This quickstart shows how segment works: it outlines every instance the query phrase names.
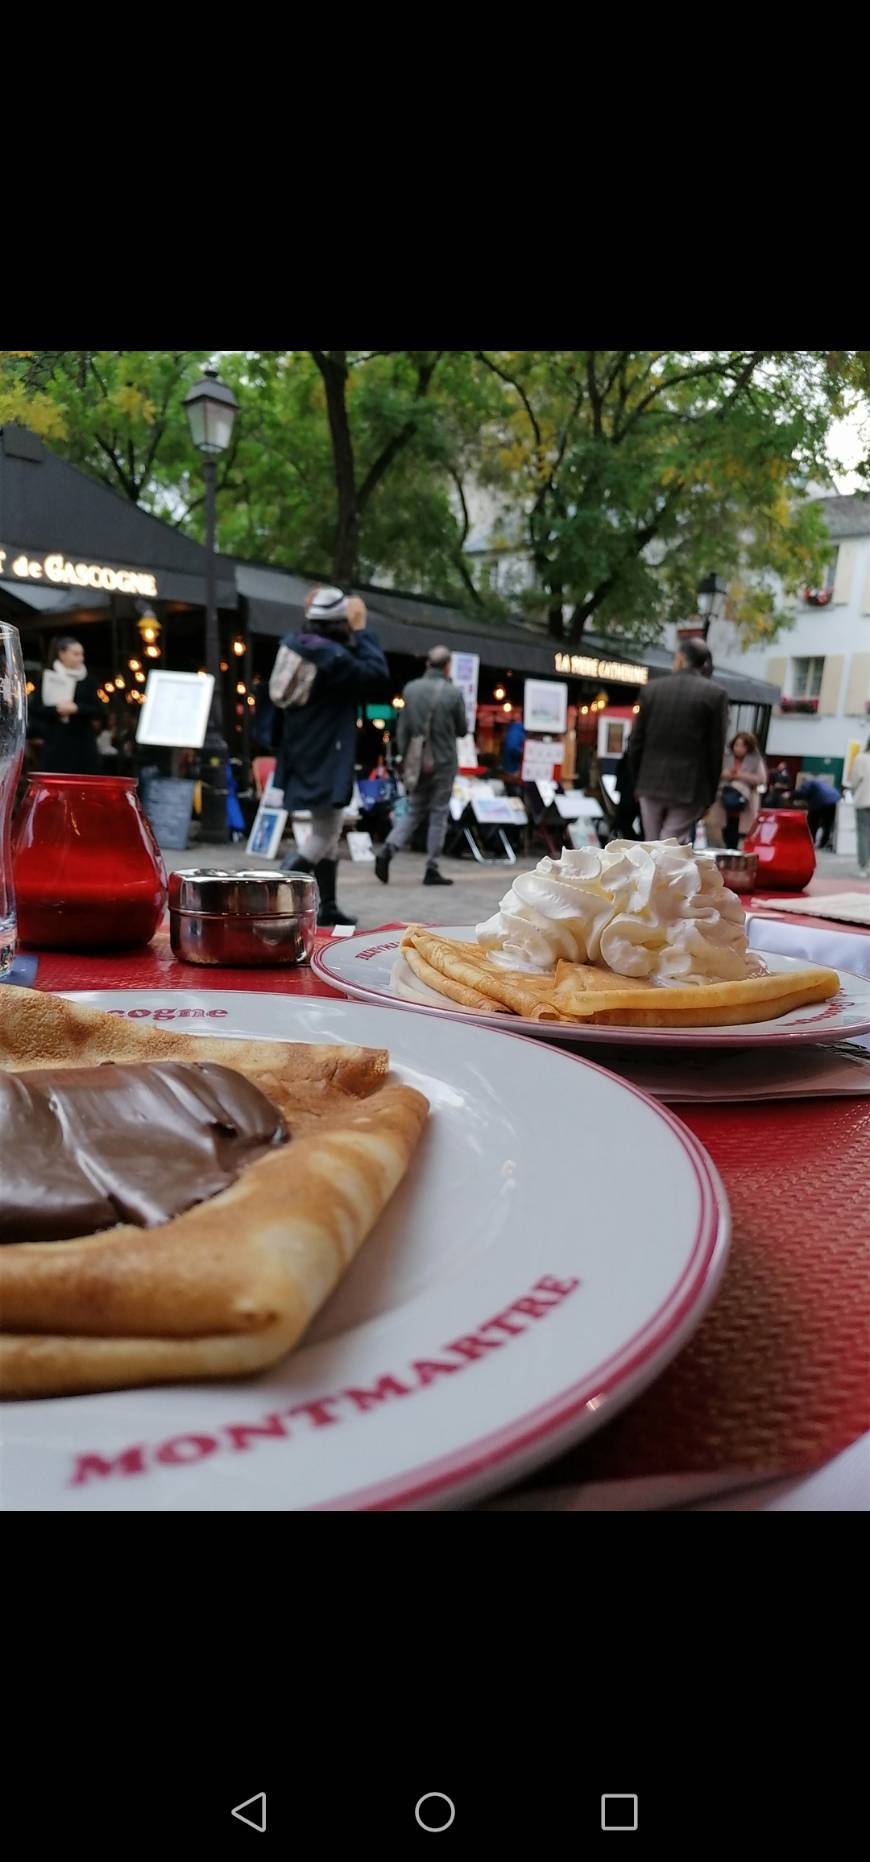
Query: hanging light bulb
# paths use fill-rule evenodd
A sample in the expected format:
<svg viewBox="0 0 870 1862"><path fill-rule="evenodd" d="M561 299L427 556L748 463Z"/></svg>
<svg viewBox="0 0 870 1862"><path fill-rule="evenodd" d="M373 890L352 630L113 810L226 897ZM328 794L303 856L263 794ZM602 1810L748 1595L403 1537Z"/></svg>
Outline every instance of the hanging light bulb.
<svg viewBox="0 0 870 1862"><path fill-rule="evenodd" d="M497 701L501 701L505 699L505 688L500 685L494 689L494 699Z"/></svg>
<svg viewBox="0 0 870 1862"><path fill-rule="evenodd" d="M128 661L129 669L134 672L140 671L141 663L138 659L132 658Z"/></svg>
<svg viewBox="0 0 870 1862"><path fill-rule="evenodd" d="M235 656L240 658L244 656L246 651L246 643L243 637L237 636L232 640L232 651Z"/></svg>
<svg viewBox="0 0 870 1862"><path fill-rule="evenodd" d="M142 614L137 624L137 629L144 643L153 644L159 639L161 625L153 611L146 608Z"/></svg>
<svg viewBox="0 0 870 1862"><path fill-rule="evenodd" d="M238 682L236 686L236 691L238 695L243 696L246 691L246 686L244 682Z"/></svg>
<svg viewBox="0 0 870 1862"><path fill-rule="evenodd" d="M505 702L502 708L505 714L509 714L512 710L512 704L509 702Z"/></svg>

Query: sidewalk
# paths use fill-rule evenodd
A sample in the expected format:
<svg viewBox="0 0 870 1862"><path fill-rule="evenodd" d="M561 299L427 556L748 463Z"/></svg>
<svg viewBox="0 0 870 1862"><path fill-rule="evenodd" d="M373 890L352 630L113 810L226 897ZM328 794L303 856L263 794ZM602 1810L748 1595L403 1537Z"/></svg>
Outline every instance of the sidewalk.
<svg viewBox="0 0 870 1862"><path fill-rule="evenodd" d="M538 859L518 859L516 865L479 866L469 859L440 860L441 871L455 882L451 888L432 888L422 885L425 856L404 852L393 858L387 887L378 882L371 864L355 863L344 857L339 864L337 892L339 903L357 918L362 931L395 921L453 925L477 923L493 914L516 874L532 870ZM219 847L195 846L183 852L164 850L167 869L215 867L231 871L249 869L277 871L281 863L248 856L243 846L228 845ZM870 891L870 886L854 877L855 865L853 859L821 851L817 856L817 875L828 882L835 881L845 891Z"/></svg>

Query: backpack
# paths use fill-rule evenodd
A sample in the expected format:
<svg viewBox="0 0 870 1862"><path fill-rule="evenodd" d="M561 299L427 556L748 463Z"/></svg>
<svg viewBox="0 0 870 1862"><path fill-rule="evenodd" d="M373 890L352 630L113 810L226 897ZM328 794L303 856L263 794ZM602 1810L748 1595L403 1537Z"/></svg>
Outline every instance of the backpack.
<svg viewBox="0 0 870 1862"><path fill-rule="evenodd" d="M305 659L286 644L282 644L279 649L269 683L269 696L276 709L299 708L307 704L317 672L315 664Z"/></svg>

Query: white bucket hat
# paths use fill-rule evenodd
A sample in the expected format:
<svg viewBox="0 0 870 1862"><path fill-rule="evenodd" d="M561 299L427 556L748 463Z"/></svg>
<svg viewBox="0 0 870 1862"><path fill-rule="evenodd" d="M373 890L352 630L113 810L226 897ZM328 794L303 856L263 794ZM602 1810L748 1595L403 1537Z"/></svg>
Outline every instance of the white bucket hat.
<svg viewBox="0 0 870 1862"><path fill-rule="evenodd" d="M347 618L347 599L340 589L333 587L318 588L306 608L306 617L309 621Z"/></svg>

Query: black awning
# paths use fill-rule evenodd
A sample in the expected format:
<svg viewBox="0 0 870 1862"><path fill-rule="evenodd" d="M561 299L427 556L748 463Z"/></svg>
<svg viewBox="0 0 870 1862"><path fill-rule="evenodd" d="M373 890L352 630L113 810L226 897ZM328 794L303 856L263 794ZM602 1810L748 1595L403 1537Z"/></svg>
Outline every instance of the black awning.
<svg viewBox="0 0 870 1862"><path fill-rule="evenodd" d="M460 650L478 654L482 665L501 671L509 667L513 671L557 678L554 662L555 645L523 634L517 627L475 629L473 622L451 615L446 617L433 611L431 618L413 621L382 610L367 590L365 596L369 622L385 650L423 659L433 646L442 643ZM303 602L276 602L250 596L246 598L249 630L255 634L278 637L301 629L304 619Z"/></svg>

